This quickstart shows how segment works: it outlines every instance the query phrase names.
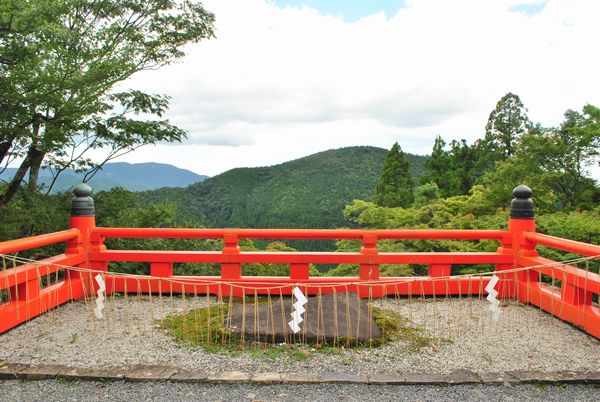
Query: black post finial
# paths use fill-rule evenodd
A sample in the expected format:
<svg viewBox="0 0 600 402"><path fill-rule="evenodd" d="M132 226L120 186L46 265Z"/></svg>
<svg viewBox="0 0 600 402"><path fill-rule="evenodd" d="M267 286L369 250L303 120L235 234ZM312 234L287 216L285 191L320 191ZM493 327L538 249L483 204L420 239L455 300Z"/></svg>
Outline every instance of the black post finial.
<svg viewBox="0 0 600 402"><path fill-rule="evenodd" d="M90 186L84 183L80 183L72 190L75 196L72 200L71 212L71 216L95 216L94 200L90 196L93 190Z"/></svg>
<svg viewBox="0 0 600 402"><path fill-rule="evenodd" d="M530 188L523 184L516 187L513 191L513 199L510 206L510 217L517 219L526 219L530 220L534 219L534 205L531 199L533 192Z"/></svg>

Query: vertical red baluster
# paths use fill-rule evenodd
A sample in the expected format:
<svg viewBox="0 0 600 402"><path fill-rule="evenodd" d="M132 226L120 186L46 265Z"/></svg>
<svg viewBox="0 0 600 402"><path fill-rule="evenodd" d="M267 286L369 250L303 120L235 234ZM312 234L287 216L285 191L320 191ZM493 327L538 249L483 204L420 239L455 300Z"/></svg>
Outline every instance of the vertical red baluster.
<svg viewBox="0 0 600 402"><path fill-rule="evenodd" d="M224 242L224 247L222 250L222 252L225 257L225 261L229 261L228 255L235 255L240 253L238 234L234 233L225 233L223 238ZM230 280L231 279L240 279L242 275L242 268L240 263L233 263L227 262L221 264L221 278Z"/></svg>

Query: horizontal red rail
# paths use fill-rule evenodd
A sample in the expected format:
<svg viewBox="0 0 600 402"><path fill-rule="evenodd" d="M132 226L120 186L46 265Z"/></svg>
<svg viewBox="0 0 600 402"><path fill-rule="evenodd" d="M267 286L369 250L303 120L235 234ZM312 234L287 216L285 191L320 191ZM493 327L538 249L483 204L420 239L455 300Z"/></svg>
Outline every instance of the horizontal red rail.
<svg viewBox="0 0 600 402"><path fill-rule="evenodd" d="M48 287L39 291L37 295L18 300L14 300L8 303L0 304L0 334L18 325L50 310L73 299L78 299L84 297L84 288L82 284L82 280L77 278L66 280Z"/></svg>
<svg viewBox="0 0 600 402"><path fill-rule="evenodd" d="M570 284L585 291L595 293L600 293L600 275L573 266L558 263L552 260L540 257L527 257L519 256L517 259L517 265L525 267L536 267L531 269L553 278L556 280Z"/></svg>
<svg viewBox="0 0 600 402"><path fill-rule="evenodd" d="M552 236L533 232L526 232L525 235L528 240L533 243L550 247L569 252L586 256L600 256L600 246L575 241Z"/></svg>
<svg viewBox="0 0 600 402"><path fill-rule="evenodd" d="M563 299L560 291L550 288L542 283L532 282L519 282L519 299L524 302L530 303L538 307L556 317L582 328L589 334L600 339L600 309L592 304L574 304Z"/></svg>
<svg viewBox="0 0 600 402"><path fill-rule="evenodd" d="M375 236L379 239L408 239L431 240L500 240L511 233L504 230L408 230L403 229L393 230L368 230L346 229L210 229L176 228L96 228L92 234L108 238L222 238L226 235L234 234L241 238L284 239L316 239L320 240L361 239L365 236Z"/></svg>
<svg viewBox="0 0 600 402"><path fill-rule="evenodd" d="M371 265L384 264L511 264L514 260L513 256L490 252L468 253L391 253L369 254L342 252L242 252L238 254L229 254L218 251L158 251L136 250L110 250L88 254L90 261L107 262L171 262L220 263L276 263L280 264L293 263L340 264L367 264Z"/></svg>
<svg viewBox="0 0 600 402"><path fill-rule="evenodd" d="M30 249L41 247L54 244L68 241L77 237L80 232L78 229L70 229L68 230L42 235L19 239L0 242L0 254L8 254Z"/></svg>
<svg viewBox="0 0 600 402"><path fill-rule="evenodd" d="M76 266L84 262L85 262L85 256L78 254L68 255L62 254L56 256L41 260L34 263L25 264L12 268L6 270L0 271L0 290L9 288L55 272L61 268L57 265L70 266Z"/></svg>

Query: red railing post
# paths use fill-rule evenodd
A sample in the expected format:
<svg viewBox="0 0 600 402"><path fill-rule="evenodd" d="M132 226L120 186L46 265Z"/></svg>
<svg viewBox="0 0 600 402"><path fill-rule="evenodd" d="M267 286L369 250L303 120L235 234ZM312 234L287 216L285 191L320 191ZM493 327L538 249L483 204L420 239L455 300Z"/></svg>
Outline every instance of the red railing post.
<svg viewBox="0 0 600 402"><path fill-rule="evenodd" d="M309 278L309 264L297 264L291 263L290 266L290 279L293 280L299 281L304 280L308 280Z"/></svg>
<svg viewBox="0 0 600 402"><path fill-rule="evenodd" d="M368 234L362 236L362 241L363 245L360 251L362 255L369 257L378 254L378 250L376 246L378 239L376 235ZM379 266L375 264L371 264L369 260L366 264L360 264L359 271L359 278L362 280L379 280Z"/></svg>
<svg viewBox="0 0 600 402"><path fill-rule="evenodd" d="M428 265L428 276L433 277L447 277L451 275L451 265L449 264L432 264Z"/></svg>
<svg viewBox="0 0 600 402"><path fill-rule="evenodd" d="M28 302L37 298L40 294L40 277L36 273L32 273L26 272L26 281L19 284L13 287L9 288L10 300L15 301L23 301Z"/></svg>
<svg viewBox="0 0 600 402"><path fill-rule="evenodd" d="M498 252L502 254L510 254L514 256L514 261L513 265L503 264L496 265L496 271L501 272L505 270L519 268L520 266L517 262L517 257L522 256L538 256L535 245L526 238L526 232L535 232L536 228L534 217L534 205L531 197L533 193L531 189L524 185L520 185L513 190L513 198L510 208L509 229L510 235L503 238ZM527 286L538 281L538 275L532 271L523 271L515 274L501 275L501 279L498 289L501 297L514 297L524 302L528 302Z"/></svg>
<svg viewBox="0 0 600 402"><path fill-rule="evenodd" d="M38 315L37 308L40 304L39 300L41 291L40 278L36 273L32 273L26 272L26 281L19 284L14 287L9 288L10 299L15 307L16 316L7 319L12 321L9 328L13 327L19 323L32 318Z"/></svg>
<svg viewBox="0 0 600 402"><path fill-rule="evenodd" d="M451 264L428 264L428 277L432 278L447 277L451 276ZM446 288L447 284L442 281L433 281L432 279L431 284L432 292L435 293L438 291L436 290L442 288Z"/></svg>
<svg viewBox="0 0 600 402"><path fill-rule="evenodd" d="M239 239L237 233L224 233L223 239L224 245L222 252L224 256L230 255L235 255L240 253L239 243ZM240 279L242 275L242 268L240 263L222 263L221 266L221 278L229 280L232 279Z"/></svg>
<svg viewBox="0 0 600 402"><path fill-rule="evenodd" d="M150 265L150 275L156 277L173 277L173 263L167 262L152 262Z"/></svg>
<svg viewBox="0 0 600 402"><path fill-rule="evenodd" d="M78 237L67 243L66 254L81 254L85 256L85 262L78 266L84 268L102 271L107 271L107 262L90 262L89 257L89 253L94 252L106 251L106 247L103 244L103 237L98 235L93 234L96 227L94 201L91 196L92 188L86 184L82 183L74 188L73 192L75 196L72 201L71 212L69 227L78 229L80 233ZM68 271L66 275L67 280L73 281L72 285L77 285L78 280L86 291L91 294L97 285L94 282L91 274L84 274L80 272Z"/></svg>
<svg viewBox="0 0 600 402"><path fill-rule="evenodd" d="M564 282L561 286L561 295L562 299L567 303L580 306L583 305L591 305L593 300L593 293L579 287L577 287L570 283Z"/></svg>

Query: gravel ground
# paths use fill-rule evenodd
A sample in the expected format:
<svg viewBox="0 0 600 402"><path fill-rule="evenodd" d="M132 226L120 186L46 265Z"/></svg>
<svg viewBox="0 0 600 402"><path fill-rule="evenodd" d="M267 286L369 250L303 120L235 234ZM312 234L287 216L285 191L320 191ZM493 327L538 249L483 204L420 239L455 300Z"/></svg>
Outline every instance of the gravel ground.
<svg viewBox="0 0 600 402"><path fill-rule="evenodd" d="M76 401L147 401L154 400L187 401L310 401L338 400L349 401L482 401L596 401L600 399L600 389L589 386L553 386L543 387L531 385L511 386L495 386L465 385L448 387L428 386L384 386L323 384L319 385L276 385L259 387L247 385L221 385L166 383L137 383L117 382L111 383L44 381L34 382L0 381L0 401L20 402L25 401L63 402Z"/></svg>
<svg viewBox="0 0 600 402"><path fill-rule="evenodd" d="M402 299L398 301L391 299L375 302L383 307L399 311L417 325L424 327L426 335L434 340L431 345L412 352L405 342L393 342L381 348L354 350L346 349L335 353L311 352L308 359L300 359L292 353L273 354L246 352L208 352L198 348L182 347L156 327L155 320L165 315L206 305L206 297L166 300L130 297L107 300L104 320L98 321L93 314L93 303L78 302L65 305L43 316L38 317L0 336L0 360L33 364L59 364L77 367L103 367L110 366L127 367L137 364L166 364L184 368L194 368L209 372L237 370L248 372L339 372L361 374L404 372L430 372L447 373L455 369L464 368L479 372L494 372L514 370L585 370L600 371L600 341L534 308L511 302L503 306L499 321L494 322L487 309L488 302L475 299L426 301Z"/></svg>

